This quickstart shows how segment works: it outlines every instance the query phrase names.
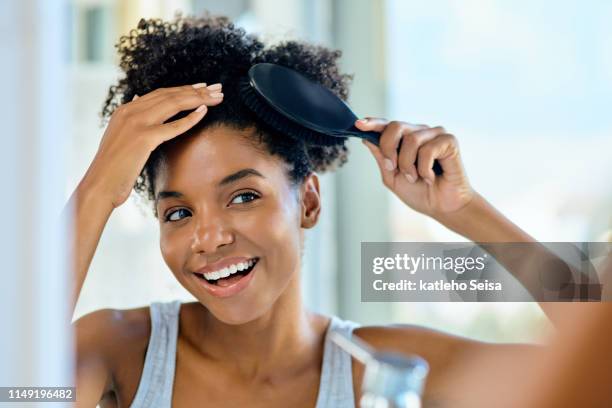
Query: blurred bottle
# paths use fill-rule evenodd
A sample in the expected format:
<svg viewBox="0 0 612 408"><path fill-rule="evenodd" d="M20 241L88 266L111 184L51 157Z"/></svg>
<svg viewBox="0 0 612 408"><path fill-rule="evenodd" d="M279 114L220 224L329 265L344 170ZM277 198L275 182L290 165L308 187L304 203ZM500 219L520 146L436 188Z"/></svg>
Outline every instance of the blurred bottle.
<svg viewBox="0 0 612 408"><path fill-rule="evenodd" d="M421 397L428 371L428 364L421 358L416 356L410 357L394 353L374 353L366 365L362 388L362 396L360 400L360 408L421 408Z"/></svg>
<svg viewBox="0 0 612 408"><path fill-rule="evenodd" d="M422 408L421 398L429 368L425 360L417 356L407 356L402 354L390 352L379 352L374 350L367 344L357 338L350 338L339 332L332 332L331 337L333 341L365 365L364 376L362 386L362 396L359 402L359 408Z"/></svg>

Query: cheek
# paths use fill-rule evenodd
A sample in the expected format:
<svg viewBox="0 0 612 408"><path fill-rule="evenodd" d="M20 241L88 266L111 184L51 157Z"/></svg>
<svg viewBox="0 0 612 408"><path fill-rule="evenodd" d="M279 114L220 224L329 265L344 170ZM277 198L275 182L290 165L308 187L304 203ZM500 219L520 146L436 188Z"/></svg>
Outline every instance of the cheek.
<svg viewBox="0 0 612 408"><path fill-rule="evenodd" d="M297 206L289 204L280 204L272 211L260 220L263 224L260 234L266 248L269 262L277 268L279 273L287 274L294 271L299 260L300 246L300 234L301 230L299 221L300 219Z"/></svg>
<svg viewBox="0 0 612 408"><path fill-rule="evenodd" d="M235 226L237 230L243 231L245 236L254 238L257 242L268 249L279 248L283 247L288 248L299 244L300 224L300 217L299 208L296 204L275 198L275 200L271 200L258 211L246 214L240 218L239 224Z"/></svg>
<svg viewBox="0 0 612 408"><path fill-rule="evenodd" d="M163 232L160 232L160 248L162 256L167 266L173 271L177 271L180 269L181 261L181 255L184 250L182 247L182 242L171 234Z"/></svg>

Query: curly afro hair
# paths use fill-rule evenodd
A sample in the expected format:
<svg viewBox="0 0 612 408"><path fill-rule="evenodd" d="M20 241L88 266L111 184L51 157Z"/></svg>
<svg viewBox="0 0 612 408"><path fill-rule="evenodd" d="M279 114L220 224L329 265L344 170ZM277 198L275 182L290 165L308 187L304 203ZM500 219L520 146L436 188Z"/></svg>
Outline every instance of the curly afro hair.
<svg viewBox="0 0 612 408"><path fill-rule="evenodd" d="M252 143L289 164L289 179L295 185L300 184L311 171L324 172L341 166L347 161L348 151L344 141L335 146L315 146L280 134L257 118L250 110L243 105L239 96L239 81L253 64L264 62L274 63L294 69L312 80L325 86L346 102L351 75L340 73L337 62L342 52L320 46L294 41L286 41L273 46L267 47L256 37L237 27L225 17L206 14L199 18L178 16L171 22L156 19L140 20L138 26L120 39L117 45L120 57L120 67L124 74L117 84L110 87L102 112L103 121L107 121L117 107L132 100L135 94L142 95L161 87L171 87L202 82L223 84L224 102L208 111L204 119L188 132L196 132L214 125L225 125L240 130L253 128L258 139ZM164 156L164 143L152 152L134 186L134 190L146 200L153 201L155 177ZM176 119L180 114L169 120Z"/></svg>

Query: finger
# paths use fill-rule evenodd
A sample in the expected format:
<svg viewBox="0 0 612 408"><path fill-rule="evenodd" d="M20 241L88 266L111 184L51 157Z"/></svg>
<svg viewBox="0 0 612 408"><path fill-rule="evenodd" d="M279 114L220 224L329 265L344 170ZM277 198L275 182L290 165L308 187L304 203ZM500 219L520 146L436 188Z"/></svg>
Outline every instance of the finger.
<svg viewBox="0 0 612 408"><path fill-rule="evenodd" d="M365 117L355 121L355 126L359 129L365 131L369 131L382 132L385 128L390 122L389 120L382 118L369 117ZM401 122L413 130L417 130L428 126L425 125L416 125L406 122Z"/></svg>
<svg viewBox="0 0 612 408"><path fill-rule="evenodd" d="M157 88L141 96L141 101L147 101L158 96L162 95L166 95L178 92L187 91L193 89L201 89L206 87L206 83L199 83L179 86L171 87L163 87Z"/></svg>
<svg viewBox="0 0 612 408"><path fill-rule="evenodd" d="M143 102L159 101L159 98L173 94L188 92L192 91L195 89L199 92L203 94L205 92L222 92L222 83L217 83L209 85L205 83L198 83L196 84L162 88L158 88L141 96L135 96L132 101L139 99Z"/></svg>
<svg viewBox="0 0 612 408"><path fill-rule="evenodd" d="M198 123L206 114L208 110L207 105L201 104L197 109L180 119L167 123L157 125L150 128L152 141L155 145L154 148L166 141L186 132Z"/></svg>
<svg viewBox="0 0 612 408"><path fill-rule="evenodd" d="M388 170L384 164L385 158L381 151L379 147L368 141L364 139L362 141L370 151L374 157L377 164L379 168L383 182L386 186L392 185L392 181L395 174L395 170Z"/></svg>
<svg viewBox="0 0 612 408"><path fill-rule="evenodd" d="M216 93L221 92L221 84L214 84L206 87L199 84L190 85L168 88L161 88L148 94L146 98L144 96L139 99L140 102L135 107L138 112L144 111L154 106L158 105L165 100L172 97L179 97L189 95L199 95L203 97L212 93Z"/></svg>
<svg viewBox="0 0 612 408"><path fill-rule="evenodd" d="M417 152L420 146L436 137L438 135L445 133L445 129L439 126L432 128L423 128L414 132L404 131L398 155L398 167L401 172L408 175L408 180L413 182L418 180L419 176L415 163L417 160Z"/></svg>
<svg viewBox="0 0 612 408"><path fill-rule="evenodd" d="M369 117L360 119L355 122L355 126L359 129L365 131L372 131L381 133L379 144L383 153L388 160L384 163L390 169L397 167L397 152L401 139L398 133L400 127L404 129L415 131L424 127L423 125L414 125L410 123L394 121L390 122L387 119Z"/></svg>
<svg viewBox="0 0 612 408"><path fill-rule="evenodd" d="M421 129L421 128L406 122L391 121L383 131L380 137L380 148L384 156L389 160L386 164L390 170L397 167L398 154L403 135L407 133Z"/></svg>
<svg viewBox="0 0 612 408"><path fill-rule="evenodd" d="M359 129L365 131L369 131L382 132L389 122L387 119L381 118L368 117L359 119L355 122L355 126Z"/></svg>
<svg viewBox="0 0 612 408"><path fill-rule="evenodd" d="M210 92L201 93L196 91L188 92L168 95L158 100L151 100L150 105L146 111L141 112L143 123L150 125L160 124L182 111L194 109L204 104L208 106L215 106L222 102L224 94L216 92L208 93Z"/></svg>
<svg viewBox="0 0 612 408"><path fill-rule="evenodd" d="M177 92L179 87L173 87L171 88L158 88L151 91L143 94L141 96L140 94L138 98L133 98L132 101L136 99L140 99L141 102L149 100L162 94L166 94L174 92Z"/></svg>
<svg viewBox="0 0 612 408"><path fill-rule="evenodd" d="M433 139L421 146L418 151L418 162L417 167L420 176L424 178L427 183L431 185L435 180L435 174L432 168L435 160L438 159L443 166L443 164L445 159L449 159L454 152L457 152L457 146L455 136L445 133L437 136ZM446 173L448 169L447 167L443 167Z"/></svg>

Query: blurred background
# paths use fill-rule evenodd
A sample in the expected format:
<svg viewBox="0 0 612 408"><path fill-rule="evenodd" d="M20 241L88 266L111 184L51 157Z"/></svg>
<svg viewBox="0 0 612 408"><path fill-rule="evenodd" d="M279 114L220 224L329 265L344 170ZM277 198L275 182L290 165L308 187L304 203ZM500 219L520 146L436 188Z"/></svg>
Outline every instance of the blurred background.
<svg viewBox="0 0 612 408"><path fill-rule="evenodd" d="M612 4L591 2L588 9L576 2L434 1L248 0L210 1L203 0L111 1L80 0L67 3L69 73L67 77L71 110L65 197L70 195L94 156L102 133L99 112L107 90L119 75L114 44L143 17L172 18L177 11L196 15L206 10L230 17L236 24L272 43L288 39L306 40L342 50L342 70L355 74L350 102L358 114L444 126L459 138L467 171L474 187L512 220L541 241L582 241L602 239L610 225L612 194L612 119L607 111L612 104ZM525 303L492 304L428 303L360 303L360 241L455 241L464 239L405 206L382 186L377 168L366 149L359 142L351 144L350 162L337 173L323 176L323 222L308 234L303 279L306 302L313 309L364 323L403 322L421 324L484 340L499 341L534 341L546 330L547 322L537 305ZM147 206L134 197L114 214L102 239L83 290L75 317L102 307L130 308L156 300L193 299L176 281L160 257L158 227Z"/></svg>
<svg viewBox="0 0 612 408"><path fill-rule="evenodd" d="M49 332L49 316L59 316L49 304L65 295L60 242L50 233L59 227L48 216L60 210L85 172L96 151L103 132L99 113L108 89L119 76L114 44L144 17L172 18L177 11L197 15L205 10L224 15L270 44L287 39L304 40L342 50L342 70L355 74L349 103L360 116L374 116L444 127L459 138L465 166L473 186L508 217L540 241L594 241L610 239L612 196L612 41L612 3L605 1L568 1L438 0L434 1L390 0L79 0L1 2L2 45L9 53L0 71L6 95L2 102L5 129L0 174L15 200L1 200L7 231L22 231L2 236L3 258L23 259L30 274L14 274L0 289L6 305L18 304L40 320L24 337ZM303 279L305 299L311 309L368 324L415 323L487 341L538 341L549 326L537 304L529 303L360 303L360 242L365 241L463 241L461 237L403 205L383 187L372 156L359 142L350 142L350 160L340 171L322 177L323 210L320 226L308 232ZM160 257L157 224L148 208L135 197L115 212L104 232L73 318L102 307L127 308L179 298L187 301L193 298L176 281ZM3 323L17 324L20 315L3 312ZM23 270L22 265L9 262L7 270ZM1 349L12 350L8 342Z"/></svg>

